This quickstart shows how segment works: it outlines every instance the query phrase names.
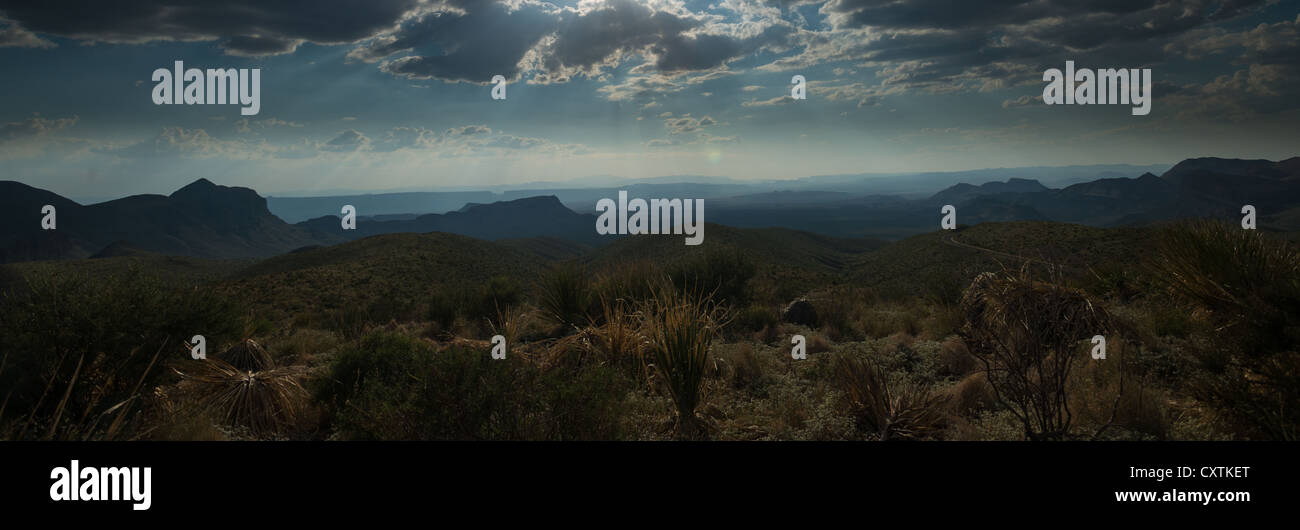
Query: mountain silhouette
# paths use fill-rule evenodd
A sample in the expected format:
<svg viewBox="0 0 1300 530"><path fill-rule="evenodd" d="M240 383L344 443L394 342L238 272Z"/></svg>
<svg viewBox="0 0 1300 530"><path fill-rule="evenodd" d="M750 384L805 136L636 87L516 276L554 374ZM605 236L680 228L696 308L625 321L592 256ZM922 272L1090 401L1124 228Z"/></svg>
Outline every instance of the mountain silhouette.
<svg viewBox="0 0 1300 530"><path fill-rule="evenodd" d="M1004 193L1031 193L1049 190L1035 179L1011 178L1004 182L991 181L978 186L965 183L956 184L937 193L930 198L932 202L943 204L955 204L978 196L993 195Z"/></svg>
<svg viewBox="0 0 1300 530"><path fill-rule="evenodd" d="M0 205L8 229L0 243L0 262L46 259L82 258L94 255L114 255L129 247L130 251L217 258L250 258L270 256L312 244L329 244L343 241L311 233L284 222L270 213L263 198L251 189L216 185L205 179L199 179L168 196L145 194L89 205L82 205L49 192L14 182L0 182ZM42 207L47 204L55 206L57 223L55 230L43 230L40 224Z"/></svg>
<svg viewBox="0 0 1300 530"><path fill-rule="evenodd" d="M342 230L340 217L333 215L315 218L298 224L302 228L316 234L353 239L383 234L410 232L446 232L488 240L542 237L553 237L586 244L597 244L610 238L595 233L595 215L577 213L564 206L556 196L549 195L483 204L468 204L459 210L441 214L426 214L407 220L376 220L367 218L360 212L355 230Z"/></svg>
<svg viewBox="0 0 1300 530"><path fill-rule="evenodd" d="M343 230L337 214L289 224L270 212L267 199L249 188L222 186L201 178L167 195L136 195L86 206L44 190L13 181L0 181L0 262L158 254L213 258L259 258L324 247L381 234L443 232L490 241L508 240L530 254L565 256L591 246L602 246L618 238L595 233L595 214L571 211L553 194L486 203L467 201L461 208L439 214L403 215L359 209L356 230ZM1101 227L1136 226L1189 217L1239 220L1244 204L1256 207L1259 228L1284 231L1300 230L1300 156L1280 161L1197 158L1182 161L1159 176L1148 172L1134 178L1102 178L1053 189L1034 179L1014 177L1002 182L959 183L923 199L891 195L859 195L811 190L776 191L709 200L708 222L732 227L793 229L834 237L894 239L937 230L941 204L957 205L960 225L1007 221L1054 221ZM42 230L42 209L46 204L56 208L57 229Z"/></svg>

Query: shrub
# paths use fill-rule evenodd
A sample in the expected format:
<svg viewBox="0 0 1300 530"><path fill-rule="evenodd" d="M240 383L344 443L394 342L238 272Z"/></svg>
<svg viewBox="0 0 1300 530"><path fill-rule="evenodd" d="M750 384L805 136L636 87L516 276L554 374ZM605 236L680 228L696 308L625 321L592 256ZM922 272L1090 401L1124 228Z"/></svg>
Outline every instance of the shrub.
<svg viewBox="0 0 1300 530"><path fill-rule="evenodd" d="M462 301L459 293L450 289L438 289L430 295L428 301L428 319L437 324L444 330L450 329L453 325L459 312Z"/></svg>
<svg viewBox="0 0 1300 530"><path fill-rule="evenodd" d="M1155 278L1175 297L1206 311L1215 331L1206 338L1210 345L1197 353L1199 369L1193 380L1193 389L1199 398L1216 406L1220 413L1257 437L1287 440L1300 439L1300 251L1293 245L1259 232L1217 222L1197 221L1166 228L1161 235L1155 259L1150 263Z"/></svg>
<svg viewBox="0 0 1300 530"><path fill-rule="evenodd" d="M500 325L499 319L502 315L519 314L517 309L523 299L523 288L517 280L503 276L495 276L480 285L468 284L460 284L453 286L445 286L434 291L429 297L427 305L427 317L443 330L449 330L455 327L456 321L459 317L481 328L485 326Z"/></svg>
<svg viewBox="0 0 1300 530"><path fill-rule="evenodd" d="M753 262L739 250L718 250L710 248L702 254L679 261L669 268L668 276L680 292L710 294L714 301L736 307L746 304L749 300L747 284L757 271Z"/></svg>
<svg viewBox="0 0 1300 530"><path fill-rule="evenodd" d="M968 417L973 417L981 411L992 408L996 403L996 399L984 372L974 372L964 378L953 386L950 391L950 404L955 413Z"/></svg>
<svg viewBox="0 0 1300 530"><path fill-rule="evenodd" d="M740 311L732 321L730 327L739 331L745 331L749 332L760 331L769 326L778 326L780 323L780 316L778 311L773 307L756 304L751 304Z"/></svg>
<svg viewBox="0 0 1300 530"><path fill-rule="evenodd" d="M978 361L970 352L963 341L957 337L950 337L941 344L935 370L936 375L943 376L962 377L977 369Z"/></svg>
<svg viewBox="0 0 1300 530"><path fill-rule="evenodd" d="M493 360L487 352L457 346L437 353L425 343L396 333L384 332L367 335L358 346L344 350L334 359L328 375L316 383L315 399L331 413L330 421L340 437L348 439L431 440L615 439L619 437L617 413L628 381L608 367L596 364L544 371L517 354L502 360Z"/></svg>
<svg viewBox="0 0 1300 530"><path fill-rule="evenodd" d="M762 386L764 379L763 367L751 344L744 343L720 353L719 357L722 362L723 373L733 388L755 390Z"/></svg>
<svg viewBox="0 0 1300 530"><path fill-rule="evenodd" d="M1106 362L1088 363L1072 375L1070 398L1079 418L1080 425L1089 427L1095 439L1168 439L1170 428L1166 413L1167 397L1161 392L1150 387L1145 378L1135 370L1128 351L1132 347L1124 341L1108 342L1108 358Z"/></svg>
<svg viewBox="0 0 1300 530"><path fill-rule="evenodd" d="M1110 316L1082 291L1031 279L1026 268L1018 274L983 273L973 281L963 300L966 321L960 334L970 350L982 363L998 401L1020 420L1027 438L1032 440L1065 438L1069 433L1072 417L1067 396L1067 381L1080 353L1080 343L1096 335L1106 335L1111 328Z"/></svg>
<svg viewBox="0 0 1300 530"><path fill-rule="evenodd" d="M182 340L201 333L212 344L227 340L241 328L241 318L233 303L208 288L166 283L133 270L123 274L93 278L65 272L54 274L33 273L26 278L25 288L0 294L0 352L4 352L0 381L7 401L0 416L0 437L106 438L125 425L127 412L134 409L141 390L153 389L167 373L156 366L166 353L178 350ZM112 408L114 420L99 417Z"/></svg>
<svg viewBox="0 0 1300 530"><path fill-rule="evenodd" d="M667 279L662 271L650 261L623 261L607 268L597 277L594 289L597 298L612 303L618 301L630 303L639 303L654 298L655 292L667 288Z"/></svg>

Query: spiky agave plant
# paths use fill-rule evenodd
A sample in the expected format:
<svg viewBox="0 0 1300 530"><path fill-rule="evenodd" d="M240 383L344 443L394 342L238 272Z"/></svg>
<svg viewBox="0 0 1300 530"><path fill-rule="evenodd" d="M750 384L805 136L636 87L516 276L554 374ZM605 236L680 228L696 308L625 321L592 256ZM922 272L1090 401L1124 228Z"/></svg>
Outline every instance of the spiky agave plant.
<svg viewBox="0 0 1300 530"><path fill-rule="evenodd" d="M306 395L293 370L286 368L271 368L255 371L241 370L220 359L207 359L198 363L188 372L178 372L184 380L190 384L203 402L201 409L215 413L217 419L227 425L244 426L257 436L281 432L294 421Z"/></svg>
<svg viewBox="0 0 1300 530"><path fill-rule="evenodd" d="M646 312L649 349L656 373L660 375L674 404L676 413L675 434L680 439L702 439L708 435L694 412L701 400L702 383L708 363L708 355L713 340L726 322L727 308L714 302L711 296L688 293L681 294L661 292L649 304Z"/></svg>

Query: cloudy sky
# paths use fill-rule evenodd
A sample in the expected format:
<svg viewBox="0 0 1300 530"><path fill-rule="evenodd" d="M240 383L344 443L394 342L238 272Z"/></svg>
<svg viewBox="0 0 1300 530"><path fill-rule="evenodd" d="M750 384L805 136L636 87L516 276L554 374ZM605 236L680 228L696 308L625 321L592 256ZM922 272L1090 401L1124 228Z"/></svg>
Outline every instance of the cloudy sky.
<svg viewBox="0 0 1300 530"><path fill-rule="evenodd" d="M173 0L0 1L0 67L6 73L0 99L0 179L18 180L76 198L114 197L132 193L166 193L198 177L273 193L490 185L607 175L632 178L677 175L775 179L825 174L918 171L1103 163L1170 163L1196 155L1282 159L1299 154L1300 0L549 0L229 0L211 3ZM1046 106L1041 101L1044 69L1063 68L1066 59L1086 68L1152 68L1156 98L1148 116L1132 116L1128 106ZM261 112L245 118L235 106L153 104L151 73L178 60L197 68L261 68ZM497 74L509 79L506 100L492 100L489 80ZM807 100L789 99L791 76L808 79Z"/></svg>

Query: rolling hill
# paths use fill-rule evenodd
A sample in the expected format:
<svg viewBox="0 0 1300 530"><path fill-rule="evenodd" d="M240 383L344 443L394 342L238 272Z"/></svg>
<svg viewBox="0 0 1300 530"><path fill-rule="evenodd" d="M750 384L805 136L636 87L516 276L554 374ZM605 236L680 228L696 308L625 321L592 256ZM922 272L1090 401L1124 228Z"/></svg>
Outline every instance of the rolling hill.
<svg viewBox="0 0 1300 530"><path fill-rule="evenodd" d="M347 306L362 307L375 303L420 304L437 289L453 285L481 283L498 276L513 277L525 283L531 282L544 267L539 259L509 246L448 233L386 234L326 247L311 248L262 260L239 270L221 283L222 287L251 306L269 308L275 316L328 313Z"/></svg>

